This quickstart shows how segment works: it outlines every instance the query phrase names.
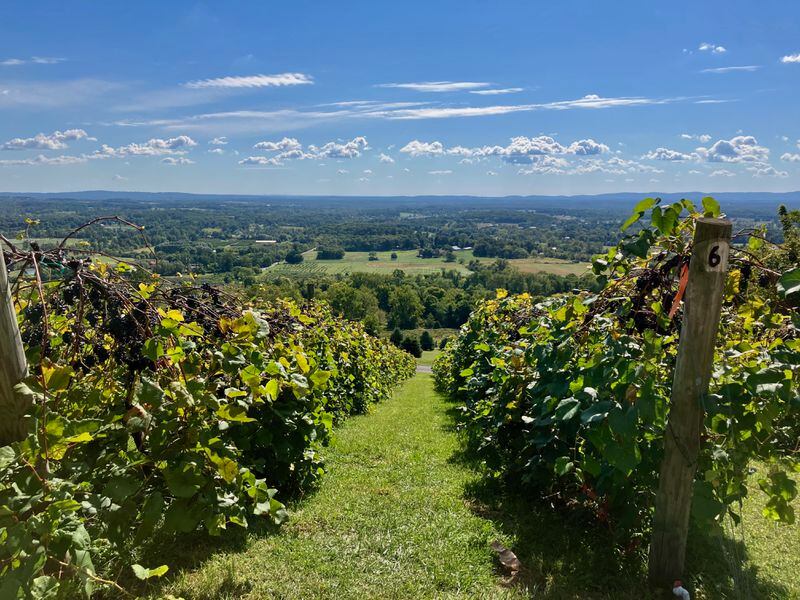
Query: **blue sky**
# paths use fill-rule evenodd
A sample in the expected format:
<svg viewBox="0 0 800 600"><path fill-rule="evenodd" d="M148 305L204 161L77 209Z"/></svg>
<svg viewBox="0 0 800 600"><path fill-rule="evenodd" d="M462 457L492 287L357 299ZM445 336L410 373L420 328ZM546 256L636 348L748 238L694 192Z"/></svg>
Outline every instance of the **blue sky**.
<svg viewBox="0 0 800 600"><path fill-rule="evenodd" d="M25 2L8 0L0 8L0 191L55 191L93 189L279 194L571 194L622 191L783 191L800 189L800 3L787 1L621 2L289 2Z"/></svg>

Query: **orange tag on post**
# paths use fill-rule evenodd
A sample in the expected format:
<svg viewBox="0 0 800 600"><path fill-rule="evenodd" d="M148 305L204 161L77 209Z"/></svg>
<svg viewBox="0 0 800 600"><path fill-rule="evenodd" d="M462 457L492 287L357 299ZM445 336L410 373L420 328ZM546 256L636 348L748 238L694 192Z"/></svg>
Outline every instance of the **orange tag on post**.
<svg viewBox="0 0 800 600"><path fill-rule="evenodd" d="M684 295L688 280L689 273L688 264L685 264L682 268L678 291L675 297L669 313L669 319L673 318L677 311Z"/></svg>

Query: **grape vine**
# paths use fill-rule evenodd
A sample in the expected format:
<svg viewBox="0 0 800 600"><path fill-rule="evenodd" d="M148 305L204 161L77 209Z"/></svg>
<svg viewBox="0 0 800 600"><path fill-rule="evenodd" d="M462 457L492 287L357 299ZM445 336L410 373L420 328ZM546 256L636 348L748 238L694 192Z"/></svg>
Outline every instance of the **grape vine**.
<svg viewBox="0 0 800 600"><path fill-rule="evenodd" d="M89 596L95 588L114 587L119 594L129 593L121 582L162 576L169 569L142 555L142 544L156 535L177 535L200 528L215 536L234 526L245 527L255 518L281 523L288 516L281 500L313 487L324 470L317 450L328 441L334 423L388 397L394 385L414 373L414 359L390 344L368 335L360 324L339 319L323 304L266 303L256 298L239 297L207 285L170 284L139 266L67 249L64 242L47 251L33 243L4 240L3 260L14 277L12 291L31 374L15 391L31 403L27 438L0 449L0 596L37 598Z"/></svg>
<svg viewBox="0 0 800 600"><path fill-rule="evenodd" d="M433 367L437 387L460 403L462 427L467 431L469 443L486 463L489 473L528 487L561 506L584 509L618 537L622 548L639 549L649 530L668 414L672 379L682 317L681 303L695 220L698 216L719 216L720 208L712 198L705 198L699 211L688 199L664 207L658 199L646 199L639 203L622 230L637 229L592 263L603 289L598 293L577 293L553 297L535 305L529 295L509 296L503 291L479 306ZM746 495L750 461L758 459L769 463L769 474L758 483L769 497L763 515L776 521L793 522L791 502L798 492L788 472L798 470L800 327L800 271L797 264L798 215L784 211L784 246L767 241L763 230L739 231L732 247L711 389L704 399L703 445L694 488L693 517L706 524L717 525L726 514L738 522L740 501Z"/></svg>

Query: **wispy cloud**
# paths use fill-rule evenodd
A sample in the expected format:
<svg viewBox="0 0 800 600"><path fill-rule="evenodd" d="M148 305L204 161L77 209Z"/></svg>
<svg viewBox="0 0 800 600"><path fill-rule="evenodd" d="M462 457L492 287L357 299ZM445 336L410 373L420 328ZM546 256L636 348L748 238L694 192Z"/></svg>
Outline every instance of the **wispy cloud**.
<svg viewBox="0 0 800 600"><path fill-rule="evenodd" d="M189 165L194 164L193 160L180 156L182 157L166 157L161 160L162 163L173 166L184 165Z"/></svg>
<svg viewBox="0 0 800 600"><path fill-rule="evenodd" d="M67 59L55 57L38 57L34 56L27 59L11 58L0 60L0 66L20 66L30 64L48 65L57 64L65 61Z"/></svg>
<svg viewBox="0 0 800 600"><path fill-rule="evenodd" d="M712 138L712 136L708 134L692 134L684 133L679 136L683 139L701 141L699 142L705 143L709 142Z"/></svg>
<svg viewBox="0 0 800 600"><path fill-rule="evenodd" d="M510 88L500 88L477 90L472 90L468 93L474 94L483 95L502 95L516 93L523 91L524 88L516 87Z"/></svg>
<svg viewBox="0 0 800 600"><path fill-rule="evenodd" d="M231 76L191 81L184 84L184 86L192 89L209 88L248 88L275 87L313 84L313 77L302 73L281 73L283 74L242 76Z"/></svg>
<svg viewBox="0 0 800 600"><path fill-rule="evenodd" d="M525 112L541 110L566 110L579 108L590 109L601 109L628 106L638 106L669 103L679 99L659 99L640 97L623 97L607 98L594 94L589 94L580 99L547 103L512 105L500 105L481 107L439 107L408 109L401 109L379 115L391 119L433 119L500 115L518 112Z"/></svg>
<svg viewBox="0 0 800 600"><path fill-rule="evenodd" d="M781 63L788 64L793 63L800 64L800 53L794 53L796 54L791 54L783 56L780 60Z"/></svg>
<svg viewBox="0 0 800 600"><path fill-rule="evenodd" d="M0 108L11 107L26 109L52 108L77 105L82 106L97 102L101 97L113 92L126 88L125 84L95 79L76 79L56 81L0 81Z"/></svg>
<svg viewBox="0 0 800 600"><path fill-rule="evenodd" d="M388 83L379 84L375 87L408 89L421 92L437 92L435 93L472 90L489 87L492 84L485 82L463 82L441 81L433 82Z"/></svg>
<svg viewBox="0 0 800 600"><path fill-rule="evenodd" d="M130 127L160 127L170 130L178 129L200 131L215 135L219 133L287 131L326 122L367 119L412 120L479 117L524 112L550 110L601 109L655 105L696 101L695 98L602 97L594 93L581 98L547 103L480 106L448 106L435 103L414 103L409 107L407 103L397 102L376 103L363 101L333 104L338 107L333 110L324 110L322 106L307 110L292 108L262 111L256 110L244 110L204 113L175 118L116 121L116 125Z"/></svg>
<svg viewBox="0 0 800 600"><path fill-rule="evenodd" d="M431 170L433 171L428 171L428 174L433 175L448 175L453 173L453 171L451 170Z"/></svg>
<svg viewBox="0 0 800 600"><path fill-rule="evenodd" d="M86 156L71 156L65 155L53 157L48 157L41 154L35 157L24 159L0 160L0 166L25 166L48 165L72 165L86 162L90 159Z"/></svg>
<svg viewBox="0 0 800 600"><path fill-rule="evenodd" d="M701 70L701 73L709 73L722 74L732 72L752 72L757 70L762 67L759 65L745 65L743 66L733 66L713 68L709 68Z"/></svg>

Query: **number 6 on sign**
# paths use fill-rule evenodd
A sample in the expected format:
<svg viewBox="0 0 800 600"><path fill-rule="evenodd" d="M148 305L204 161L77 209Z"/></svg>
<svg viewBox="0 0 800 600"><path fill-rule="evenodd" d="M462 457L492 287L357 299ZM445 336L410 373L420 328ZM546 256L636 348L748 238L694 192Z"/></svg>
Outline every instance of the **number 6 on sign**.
<svg viewBox="0 0 800 600"><path fill-rule="evenodd" d="M694 255L700 257L705 257L703 268L706 272L725 272L727 269L729 253L729 242L722 240L710 240L703 243L704 248L698 248L699 252Z"/></svg>

